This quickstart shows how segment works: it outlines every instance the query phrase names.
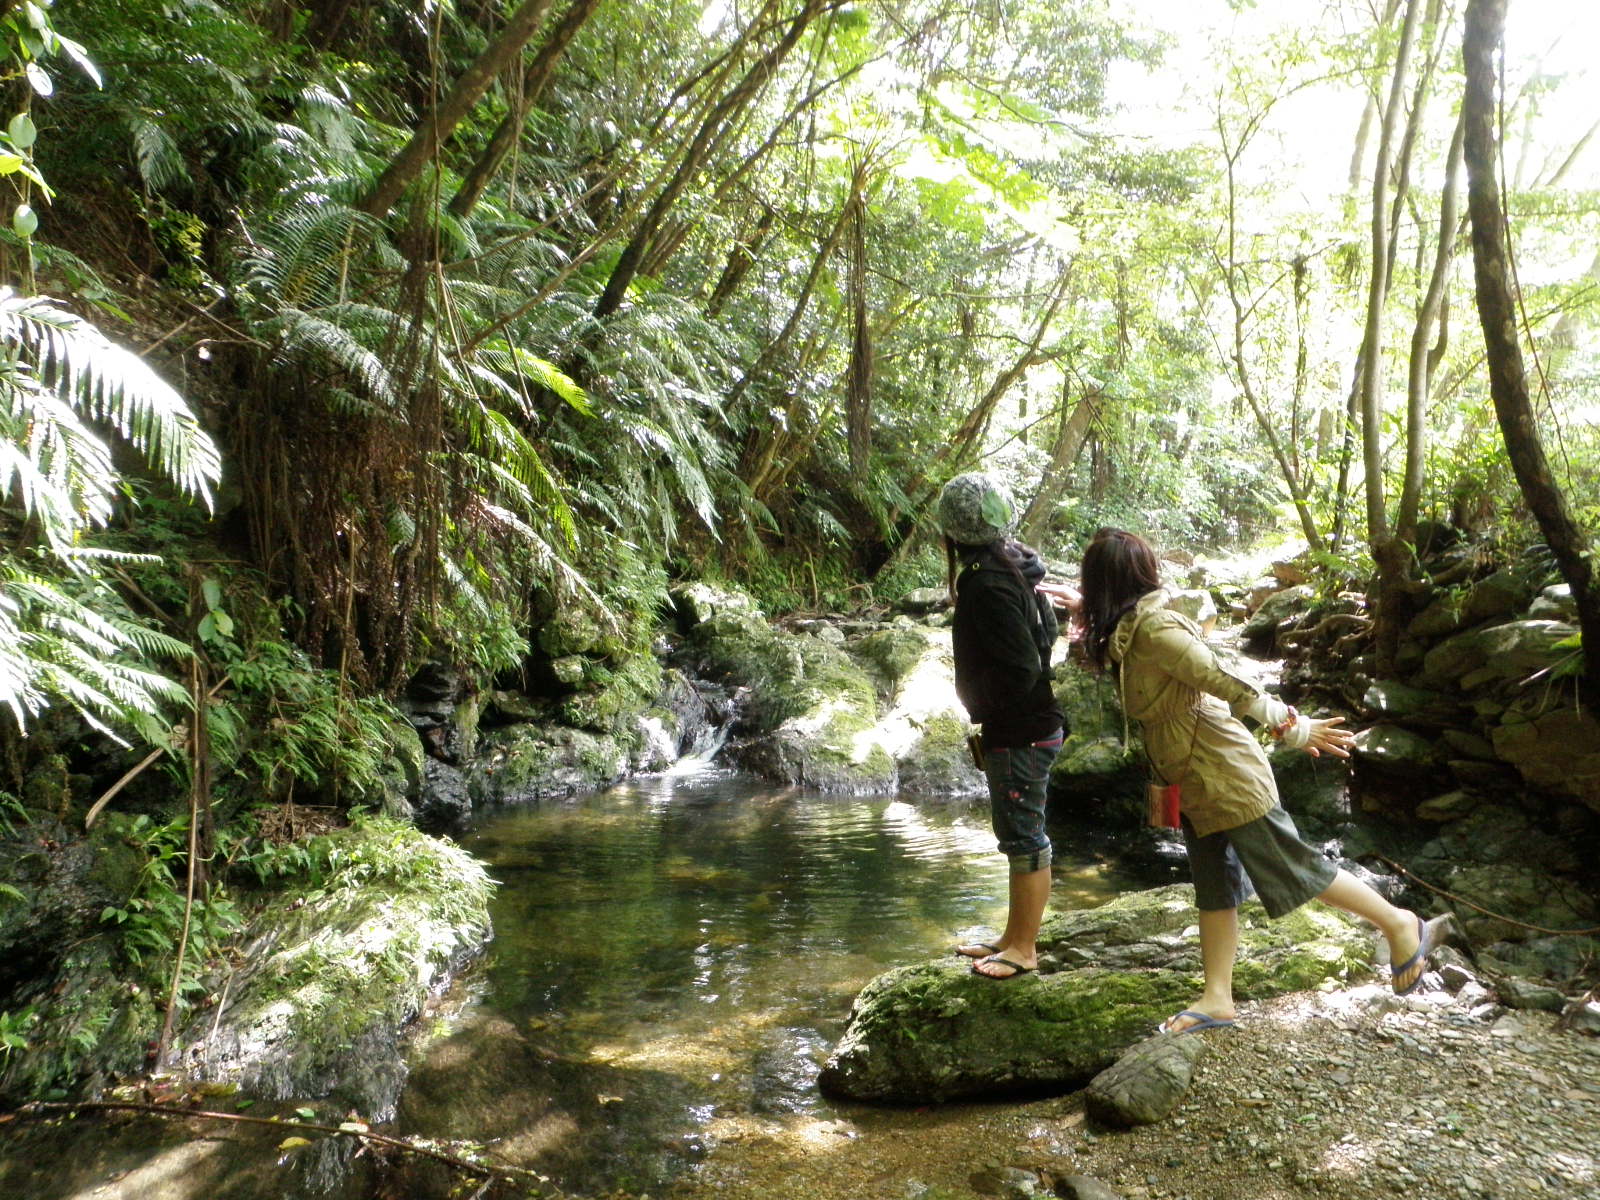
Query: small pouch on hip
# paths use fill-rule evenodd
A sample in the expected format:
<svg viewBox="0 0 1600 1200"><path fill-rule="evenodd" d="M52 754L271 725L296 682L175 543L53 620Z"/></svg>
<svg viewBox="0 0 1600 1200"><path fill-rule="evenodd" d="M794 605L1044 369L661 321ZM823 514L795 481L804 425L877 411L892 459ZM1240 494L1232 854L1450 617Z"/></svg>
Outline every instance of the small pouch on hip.
<svg viewBox="0 0 1600 1200"><path fill-rule="evenodd" d="M966 740L970 755L976 768L982 772L985 768L985 756L981 731L977 730L968 731Z"/></svg>
<svg viewBox="0 0 1600 1200"><path fill-rule="evenodd" d="M1151 782L1147 785L1148 823L1151 827L1159 828L1176 829L1180 824L1180 785Z"/></svg>

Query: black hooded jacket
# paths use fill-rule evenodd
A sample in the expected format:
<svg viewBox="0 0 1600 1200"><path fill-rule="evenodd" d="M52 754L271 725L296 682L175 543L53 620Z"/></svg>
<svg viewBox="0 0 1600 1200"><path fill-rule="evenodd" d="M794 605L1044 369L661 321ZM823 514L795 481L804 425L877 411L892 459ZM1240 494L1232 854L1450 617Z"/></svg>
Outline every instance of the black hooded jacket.
<svg viewBox="0 0 1600 1200"><path fill-rule="evenodd" d="M1064 718L1051 690L1050 656L1058 631L1052 605L1033 588L1045 575L1045 566L1033 551L1012 543L1021 577L989 547L964 549L957 579L957 595L952 632L956 690L971 719L982 726L985 745L991 748L1018 748L1049 738L1064 727Z"/></svg>

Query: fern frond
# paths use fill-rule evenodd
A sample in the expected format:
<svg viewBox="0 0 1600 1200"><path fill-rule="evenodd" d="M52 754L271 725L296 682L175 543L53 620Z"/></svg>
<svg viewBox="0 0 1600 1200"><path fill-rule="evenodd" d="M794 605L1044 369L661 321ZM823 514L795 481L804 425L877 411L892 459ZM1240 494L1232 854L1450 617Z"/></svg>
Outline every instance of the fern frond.
<svg viewBox="0 0 1600 1200"><path fill-rule="evenodd" d="M155 193L162 192L175 183L189 180L189 171L176 142L159 124L142 115L135 115L128 120L128 124L135 166L148 191Z"/></svg>

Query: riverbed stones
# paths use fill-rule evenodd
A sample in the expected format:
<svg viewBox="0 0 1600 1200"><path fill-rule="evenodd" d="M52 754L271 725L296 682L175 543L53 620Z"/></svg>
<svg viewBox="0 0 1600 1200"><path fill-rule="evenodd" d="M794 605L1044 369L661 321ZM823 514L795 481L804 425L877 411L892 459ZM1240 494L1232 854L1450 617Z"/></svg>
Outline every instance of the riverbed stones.
<svg viewBox="0 0 1600 1200"><path fill-rule="evenodd" d="M828 1093L863 1100L915 1103L1081 1085L1194 997L1200 982L1191 887L1179 885L1127 894L1098 908L1049 916L1040 934L1041 955L1068 965L1001 982L980 977L962 960L901 967L874 979L856 998L844 1036L830 1055L818 1082ZM1270 923L1252 901L1241 908L1241 949L1234 985L1239 997L1265 996L1308 987L1364 969L1372 960L1373 940L1342 914L1317 906Z"/></svg>

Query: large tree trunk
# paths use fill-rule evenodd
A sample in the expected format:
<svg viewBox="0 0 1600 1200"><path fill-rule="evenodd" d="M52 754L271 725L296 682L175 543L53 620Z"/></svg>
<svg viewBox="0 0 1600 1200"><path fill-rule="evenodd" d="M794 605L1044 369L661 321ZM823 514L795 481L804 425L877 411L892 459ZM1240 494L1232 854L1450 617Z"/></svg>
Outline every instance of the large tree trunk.
<svg viewBox="0 0 1600 1200"><path fill-rule="evenodd" d="M1382 457L1383 319L1388 293L1394 243L1388 185L1395 139L1403 106L1406 78L1421 9L1421 0L1407 0L1374 170L1371 212L1371 259L1367 311L1361 351L1360 404L1368 540L1377 570L1376 669L1380 676L1392 675L1398 638L1397 614L1410 560L1409 550L1389 533L1386 508Z"/></svg>
<svg viewBox="0 0 1600 1200"><path fill-rule="evenodd" d="M486 50L459 76L446 95L423 118L408 143L384 170L360 208L373 216L384 216L459 124L484 95L496 77L514 61L541 24L552 0L524 0Z"/></svg>
<svg viewBox="0 0 1600 1200"><path fill-rule="evenodd" d="M1468 0L1464 49L1466 80L1463 119L1477 302L1485 341L1492 399L1511 462L1524 498L1576 600L1582 637L1584 670L1581 695L1592 712L1600 707L1600 584L1596 578L1586 537L1571 515L1546 460L1529 396L1518 332L1516 301L1512 289L1504 211L1496 175L1496 54L1503 32L1507 0Z"/></svg>
<svg viewBox="0 0 1600 1200"><path fill-rule="evenodd" d="M600 0L574 0L529 63L524 73L520 94L469 171L449 205L449 211L460 218L469 215L510 154L529 115L552 76L559 61L579 31L599 6Z"/></svg>

